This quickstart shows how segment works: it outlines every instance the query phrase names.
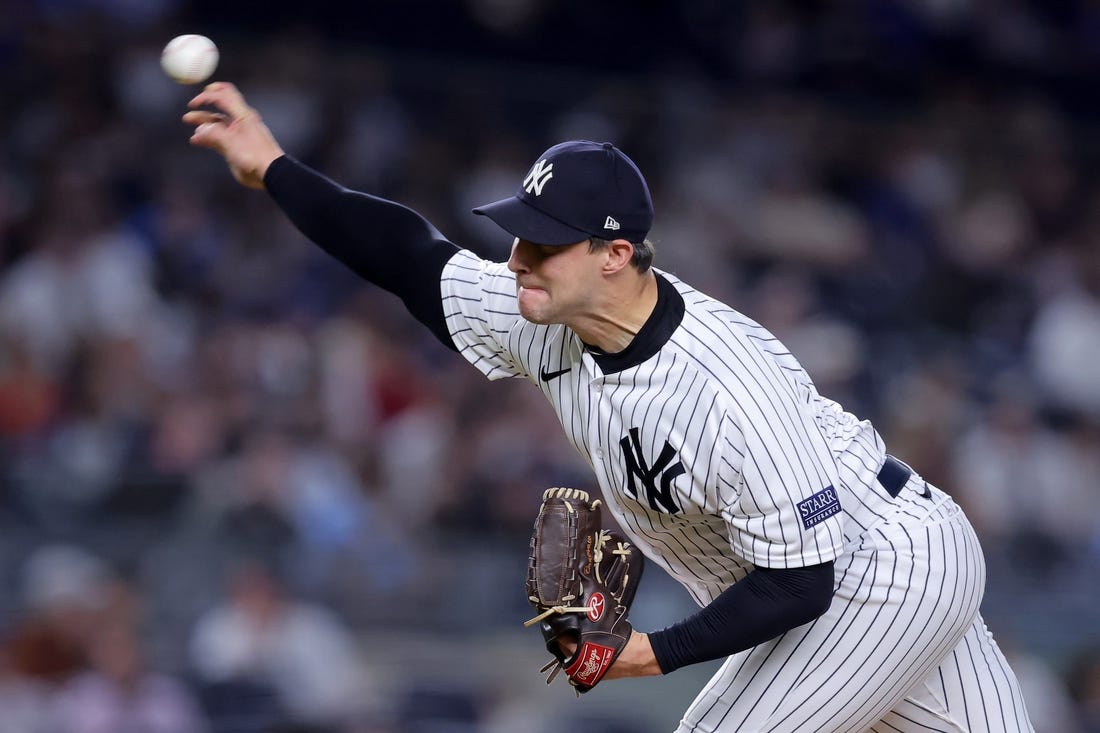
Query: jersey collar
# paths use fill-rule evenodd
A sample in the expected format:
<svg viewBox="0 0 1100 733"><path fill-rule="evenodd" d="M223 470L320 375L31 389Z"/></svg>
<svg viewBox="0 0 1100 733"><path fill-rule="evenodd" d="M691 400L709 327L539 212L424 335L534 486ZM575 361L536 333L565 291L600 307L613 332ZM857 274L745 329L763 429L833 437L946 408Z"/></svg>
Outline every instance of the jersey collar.
<svg viewBox="0 0 1100 733"><path fill-rule="evenodd" d="M685 312L685 304L683 298L674 286L658 272L655 272L657 283L657 301L653 311L629 345L623 350L613 353L606 353L585 343L585 348L589 351L604 374L610 374L622 371L642 363L652 357L662 348L682 322Z"/></svg>

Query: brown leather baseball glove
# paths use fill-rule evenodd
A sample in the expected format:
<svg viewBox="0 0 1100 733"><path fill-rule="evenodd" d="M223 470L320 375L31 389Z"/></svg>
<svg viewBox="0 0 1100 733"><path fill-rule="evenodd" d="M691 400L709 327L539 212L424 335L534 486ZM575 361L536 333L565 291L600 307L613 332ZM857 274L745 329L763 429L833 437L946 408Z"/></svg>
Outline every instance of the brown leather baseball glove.
<svg viewBox="0 0 1100 733"><path fill-rule="evenodd" d="M526 586L528 599L540 613L525 623L527 627L539 623L547 648L555 657L542 671L552 669L547 679L548 685L560 670L564 669L570 683L578 693L588 692L601 680L627 643L632 631L627 615L644 568L644 557L623 537L614 532L601 529L599 500L590 501L587 491L567 488L551 488L544 492L543 502L532 533ZM566 640L576 644L575 652L568 656L559 643Z"/></svg>

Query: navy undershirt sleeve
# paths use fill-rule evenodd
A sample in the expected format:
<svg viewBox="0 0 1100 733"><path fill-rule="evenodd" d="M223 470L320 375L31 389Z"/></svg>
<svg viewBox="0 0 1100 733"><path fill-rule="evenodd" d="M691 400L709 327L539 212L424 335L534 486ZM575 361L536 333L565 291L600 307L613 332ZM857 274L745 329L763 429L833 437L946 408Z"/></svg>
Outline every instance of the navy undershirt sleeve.
<svg viewBox="0 0 1100 733"><path fill-rule="evenodd" d="M832 598L834 583L833 562L801 568L776 569L757 568L726 590L696 614L662 630L648 633L648 637L658 664L664 674L687 665L725 657L764 642L818 617L828 609Z"/></svg>
<svg viewBox="0 0 1100 733"><path fill-rule="evenodd" d="M265 187L276 203L304 235L366 280L400 297L412 315L431 330L444 345L455 348L445 322L440 285L443 268L458 249L420 214L395 202L345 188L285 154L270 165L264 176Z"/></svg>

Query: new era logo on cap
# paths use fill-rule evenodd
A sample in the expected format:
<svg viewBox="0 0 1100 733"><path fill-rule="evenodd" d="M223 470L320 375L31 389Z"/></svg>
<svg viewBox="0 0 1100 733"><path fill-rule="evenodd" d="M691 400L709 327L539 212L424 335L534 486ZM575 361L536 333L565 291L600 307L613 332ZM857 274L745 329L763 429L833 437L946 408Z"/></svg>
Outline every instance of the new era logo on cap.
<svg viewBox="0 0 1100 733"><path fill-rule="evenodd" d="M652 224L653 210L648 186L636 165L611 143L599 143L581 140L561 143L548 149L529 170L515 196L474 209L474 213L487 216L515 237L538 244L549 245L568 245L593 237L607 238L609 234L633 242L643 242Z"/></svg>

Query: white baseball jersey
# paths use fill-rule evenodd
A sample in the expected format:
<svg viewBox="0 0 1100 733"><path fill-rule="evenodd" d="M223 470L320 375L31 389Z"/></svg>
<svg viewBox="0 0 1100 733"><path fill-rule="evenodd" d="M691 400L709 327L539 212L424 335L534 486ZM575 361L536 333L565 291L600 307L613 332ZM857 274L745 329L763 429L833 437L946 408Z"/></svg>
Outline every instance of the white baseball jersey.
<svg viewBox="0 0 1100 733"><path fill-rule="evenodd" d="M658 270L658 305L629 347L616 355L593 352L566 326L528 323L517 311L515 275L505 267L460 250L443 269L441 289L448 328L460 353L489 378L524 377L537 384L558 414L568 439L593 468L608 509L635 543L704 605L757 566L780 568L835 562L837 588L827 614L771 641L730 657L686 713L680 731L1030 731L1016 682L978 616L985 565L970 526L947 495L914 476L895 498L876 481L886 450L875 429L819 395L805 370L766 328ZM956 666L951 678L938 674L934 693L919 684L947 658ZM956 646L970 644L961 663Z"/></svg>

